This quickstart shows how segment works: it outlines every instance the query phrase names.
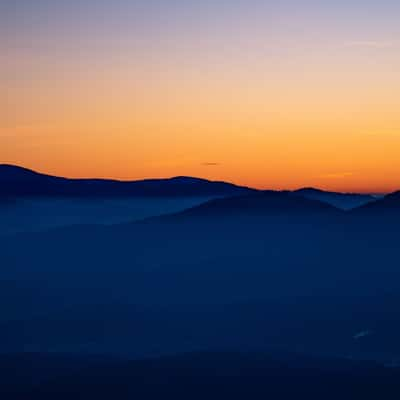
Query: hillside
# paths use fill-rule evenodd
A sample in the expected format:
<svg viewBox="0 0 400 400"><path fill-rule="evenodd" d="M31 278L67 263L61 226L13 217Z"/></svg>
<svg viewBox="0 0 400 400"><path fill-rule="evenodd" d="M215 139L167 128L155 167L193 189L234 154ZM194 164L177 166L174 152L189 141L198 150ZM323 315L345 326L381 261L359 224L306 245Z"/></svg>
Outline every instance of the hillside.
<svg viewBox="0 0 400 400"><path fill-rule="evenodd" d="M352 193L348 193L330 192L317 189L313 188L305 188L294 191L294 193L306 198L325 202L334 206L341 209L348 210L356 208L375 200L373 196L364 194Z"/></svg>
<svg viewBox="0 0 400 400"><path fill-rule="evenodd" d="M102 179L71 179L41 174L28 169L9 165L0 165L0 197L30 197L34 196L49 197L57 196L70 197L110 197L159 196L222 196L248 193L255 190L228 183L189 177L176 177L165 179L153 179L134 181L121 181Z"/></svg>

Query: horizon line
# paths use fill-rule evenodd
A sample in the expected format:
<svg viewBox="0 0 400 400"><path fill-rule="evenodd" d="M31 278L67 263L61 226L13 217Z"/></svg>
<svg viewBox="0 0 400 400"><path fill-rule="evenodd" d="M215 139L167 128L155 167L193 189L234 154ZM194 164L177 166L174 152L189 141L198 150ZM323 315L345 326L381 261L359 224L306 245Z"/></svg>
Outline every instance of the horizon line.
<svg viewBox="0 0 400 400"><path fill-rule="evenodd" d="M293 192L306 189L311 189L326 192L354 195L360 194L365 195L378 196L387 195L399 191L400 189L392 191L364 191L332 190L326 189L316 186L312 186L306 185L293 188L278 187L274 188L270 187L255 187L226 180L205 178L200 176L182 175L177 175L157 177L145 177L137 179L123 179L104 176L102 177L85 176L75 177L55 174L50 172L43 172L37 169L16 164L8 163L0 163L0 167L10 167L28 171L37 174L58 178L72 180L100 180L127 183L156 180L170 180L180 178L185 178L196 179L210 182L230 184L236 186L261 191L286 191Z"/></svg>

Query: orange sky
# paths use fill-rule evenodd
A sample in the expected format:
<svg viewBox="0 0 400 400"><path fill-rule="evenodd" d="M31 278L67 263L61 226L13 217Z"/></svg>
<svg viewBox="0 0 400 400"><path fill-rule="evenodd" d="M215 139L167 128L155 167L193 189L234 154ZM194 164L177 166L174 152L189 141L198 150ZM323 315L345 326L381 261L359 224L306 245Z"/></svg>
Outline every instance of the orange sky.
<svg viewBox="0 0 400 400"><path fill-rule="evenodd" d="M176 24L158 22L157 29L150 23L154 13L147 16L147 23L137 27L128 19L121 22L122 14L114 15L116 26L103 15L103 24L90 20L90 13L79 23L70 15L59 16L62 25L54 22L57 9L47 9L43 0L43 14L32 16L24 10L13 10L15 20L1 32L0 162L17 164L53 174L75 177L110 177L124 179L188 175L228 181L263 188L288 189L310 186L343 191L388 192L400 189L400 32L388 6L400 8L389 0L379 23L342 19L341 9L280 10L266 23L272 11L256 9L244 16L239 13L245 5L238 0L227 10L212 8L214 19L198 13L190 25L177 18L177 10L171 11L170 19ZM287 18L278 21L276 15Z"/></svg>

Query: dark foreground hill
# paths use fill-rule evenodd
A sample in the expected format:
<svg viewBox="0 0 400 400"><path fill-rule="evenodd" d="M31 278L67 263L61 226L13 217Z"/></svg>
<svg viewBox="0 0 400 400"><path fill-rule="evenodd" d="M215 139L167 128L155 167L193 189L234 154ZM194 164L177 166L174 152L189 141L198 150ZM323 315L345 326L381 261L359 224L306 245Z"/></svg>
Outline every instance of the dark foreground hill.
<svg viewBox="0 0 400 400"><path fill-rule="evenodd" d="M178 400L182 399L266 399L289 400L302 398L311 400L330 399L396 399L400 394L400 369L386 367L372 362L359 362L342 359L330 359L297 355L270 355L251 353L208 352L187 354L136 361L97 357L33 354L0 356L0 365L3 383L0 390L3 394L2 399L34 400L59 399L126 399L157 400L163 398Z"/></svg>
<svg viewBox="0 0 400 400"><path fill-rule="evenodd" d="M249 193L255 190L223 182L210 181L203 179L187 177L176 177L168 179L153 179L137 181L121 181L101 179L70 179L42 174L28 169L10 165L0 165L0 198L11 197L30 197L34 196L47 197L59 196L64 197L72 196L77 197L117 197L148 196L222 196Z"/></svg>

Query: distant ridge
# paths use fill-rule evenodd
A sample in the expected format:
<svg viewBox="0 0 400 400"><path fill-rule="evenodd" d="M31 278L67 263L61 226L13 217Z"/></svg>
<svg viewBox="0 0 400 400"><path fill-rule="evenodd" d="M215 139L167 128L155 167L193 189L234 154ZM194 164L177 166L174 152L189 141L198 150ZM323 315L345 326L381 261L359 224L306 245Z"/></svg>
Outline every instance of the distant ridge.
<svg viewBox="0 0 400 400"><path fill-rule="evenodd" d="M340 193L336 192L324 191L319 189L311 188L304 188L294 191L294 193L306 198L315 200L319 200L325 202L341 209L348 210L356 208L373 201L377 199L374 196L366 194L348 193Z"/></svg>
<svg viewBox="0 0 400 400"><path fill-rule="evenodd" d="M394 215L400 215L400 191L398 191L393 193L389 194L382 198L370 203L364 205L356 210L355 211L359 214L383 215L387 214Z"/></svg>
<svg viewBox="0 0 400 400"><path fill-rule="evenodd" d="M191 208L180 213L178 215L182 217L196 216L207 217L258 216L299 215L310 216L314 214L339 215L343 214L339 209L322 201L310 199L297 195L287 191L265 191L252 194L227 198L216 199L208 201L198 206Z"/></svg>
<svg viewBox="0 0 400 400"><path fill-rule="evenodd" d="M288 191L278 192L264 191L220 181L212 181L200 178L183 176L161 179L149 179L129 181L124 181L112 179L76 179L54 176L37 172L27 168L6 164L0 164L0 203L11 203L22 197L89 197L176 197L180 196L221 197L252 195L259 193L286 193L281 199L286 199L287 195L291 193L294 197L317 201L345 210L356 209L369 203L374 204L378 201L374 196L366 194L330 192L314 188L303 188L292 192ZM396 193L385 197L385 203L389 208L389 202L395 204L396 200L390 201L391 196L396 196Z"/></svg>
<svg viewBox="0 0 400 400"><path fill-rule="evenodd" d="M36 197L43 196L100 197L157 196L230 196L255 192L253 189L223 182L211 181L204 179L181 176L165 179L150 179L134 181L122 181L107 179L71 179L43 174L21 167L3 164L0 167L0 198L11 197L23 197L27 196Z"/></svg>

